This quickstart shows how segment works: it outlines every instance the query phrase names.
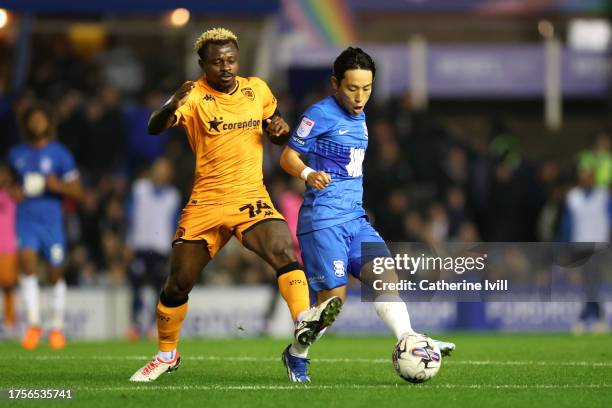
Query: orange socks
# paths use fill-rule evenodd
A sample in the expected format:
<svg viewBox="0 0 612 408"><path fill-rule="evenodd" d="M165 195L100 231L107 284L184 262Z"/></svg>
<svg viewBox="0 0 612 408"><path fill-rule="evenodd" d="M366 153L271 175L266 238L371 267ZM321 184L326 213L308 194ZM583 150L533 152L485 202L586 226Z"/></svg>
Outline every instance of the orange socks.
<svg viewBox="0 0 612 408"><path fill-rule="evenodd" d="M293 321L297 321L298 314L310 308L309 291L304 271L300 269L297 269L280 275L277 279L280 293L286 302L290 310Z"/></svg>
<svg viewBox="0 0 612 408"><path fill-rule="evenodd" d="M157 321L159 350L163 352L168 352L177 348L181 326L187 312L187 303L177 307L168 307L159 302L157 306Z"/></svg>

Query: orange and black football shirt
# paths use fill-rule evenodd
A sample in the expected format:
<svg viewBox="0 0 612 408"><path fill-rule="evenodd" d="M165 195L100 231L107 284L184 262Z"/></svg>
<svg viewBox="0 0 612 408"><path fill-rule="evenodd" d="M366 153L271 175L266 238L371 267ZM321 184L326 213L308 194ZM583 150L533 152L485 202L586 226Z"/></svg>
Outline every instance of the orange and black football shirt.
<svg viewBox="0 0 612 408"><path fill-rule="evenodd" d="M270 89L264 81L256 77L237 77L237 88L229 94L215 91L203 78L197 81L186 102L175 113L177 119L174 125L183 125L187 133L190 145L196 157L195 176L193 190L190 199L191 203L201 203L222 204L227 202L240 201L250 197L268 196L263 181L262 160L263 162L262 122L271 117L276 110L277 102Z"/></svg>

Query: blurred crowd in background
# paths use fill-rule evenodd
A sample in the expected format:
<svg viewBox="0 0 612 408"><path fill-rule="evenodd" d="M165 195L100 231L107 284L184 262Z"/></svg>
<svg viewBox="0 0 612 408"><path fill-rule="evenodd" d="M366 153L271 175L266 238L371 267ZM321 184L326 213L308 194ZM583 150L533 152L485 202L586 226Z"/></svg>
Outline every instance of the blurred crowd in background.
<svg viewBox="0 0 612 408"><path fill-rule="evenodd" d="M583 182L609 188L612 171L611 135L605 128L582 136L582 150L560 157L552 155L533 159L524 141L539 135L518 133L499 116L480 117L488 129L478 137L466 137L464 128L449 125L427 111L414 111L409 96L387 100L375 100L367 107L369 146L364 165L364 203L376 228L387 241L553 241L561 239L560 222L566 194L578 181L578 170L583 170ZM155 60L141 58L126 48L111 45L94 58L81 56L62 35L38 38L26 90L10 95L0 88L0 156L5 157L9 148L20 140L20 114L35 100L47 101L55 108L58 139L72 151L76 159L86 193L82 203L65 202L69 250L66 279L69 285L122 285L127 283L135 250L129 243L130 214L128 209L132 188L136 180L152 177L157 185L175 185L185 202L190 193L194 160L182 128L174 128L158 136L148 136L146 124L152 111L159 107L184 80L182 66L169 56ZM250 284L274 281L274 274L264 262L232 240L201 276L201 282L214 285ZM280 148L265 141L264 178L276 206L294 223L304 185L300 180L292 179L277 166ZM300 114L308 105L330 92L327 84L323 84L302 100L295 100L289 92L277 91L280 109L290 126L298 124ZM151 166L161 158L168 159L162 169L152 174Z"/></svg>

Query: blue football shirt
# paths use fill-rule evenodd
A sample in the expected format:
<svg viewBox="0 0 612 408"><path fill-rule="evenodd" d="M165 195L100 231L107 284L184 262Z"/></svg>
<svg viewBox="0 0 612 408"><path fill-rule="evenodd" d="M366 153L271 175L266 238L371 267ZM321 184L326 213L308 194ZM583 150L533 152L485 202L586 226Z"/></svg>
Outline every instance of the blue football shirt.
<svg viewBox="0 0 612 408"><path fill-rule="evenodd" d="M9 151L9 163L16 173L19 183L23 186L25 176L29 173L40 174L44 176L51 174L66 182L74 180L79 176L72 154L59 142L52 141L40 148L25 144L18 144ZM35 197L27 197L17 205L17 223L30 222L44 223L57 222L62 222L63 218L61 203L61 196L45 191L42 195Z"/></svg>
<svg viewBox="0 0 612 408"><path fill-rule="evenodd" d="M310 167L317 171L324 171L332 177L331 183L321 191L308 187L304 196L304 201L300 210L297 233L302 234L340 224L364 216L363 201L363 185L362 166L368 142L368 132L365 119L365 114L351 115L341 106L333 96L329 96L308 108L302 117L300 124L292 135L288 145L303 156Z"/></svg>

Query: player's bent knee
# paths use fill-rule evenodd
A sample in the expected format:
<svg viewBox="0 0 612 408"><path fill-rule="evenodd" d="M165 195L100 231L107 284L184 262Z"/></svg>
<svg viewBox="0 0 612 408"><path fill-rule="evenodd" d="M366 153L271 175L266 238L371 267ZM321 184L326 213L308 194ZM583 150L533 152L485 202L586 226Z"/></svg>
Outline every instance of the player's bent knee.
<svg viewBox="0 0 612 408"><path fill-rule="evenodd" d="M278 269L288 264L293 262L297 262L297 257L293 248L291 241L287 241L283 239L284 240L277 240L269 245L269 257L275 263L272 266Z"/></svg>
<svg viewBox="0 0 612 408"><path fill-rule="evenodd" d="M186 279L171 273L160 295L160 300L163 305L170 307L177 307L187 302L188 296L195 284L191 279Z"/></svg>
<svg viewBox="0 0 612 408"><path fill-rule="evenodd" d="M180 278L176 279L172 279L173 283L173 288L177 292L183 295L183 294L186 295L190 293L193 288L195 284L195 282L190 279L183 278Z"/></svg>

